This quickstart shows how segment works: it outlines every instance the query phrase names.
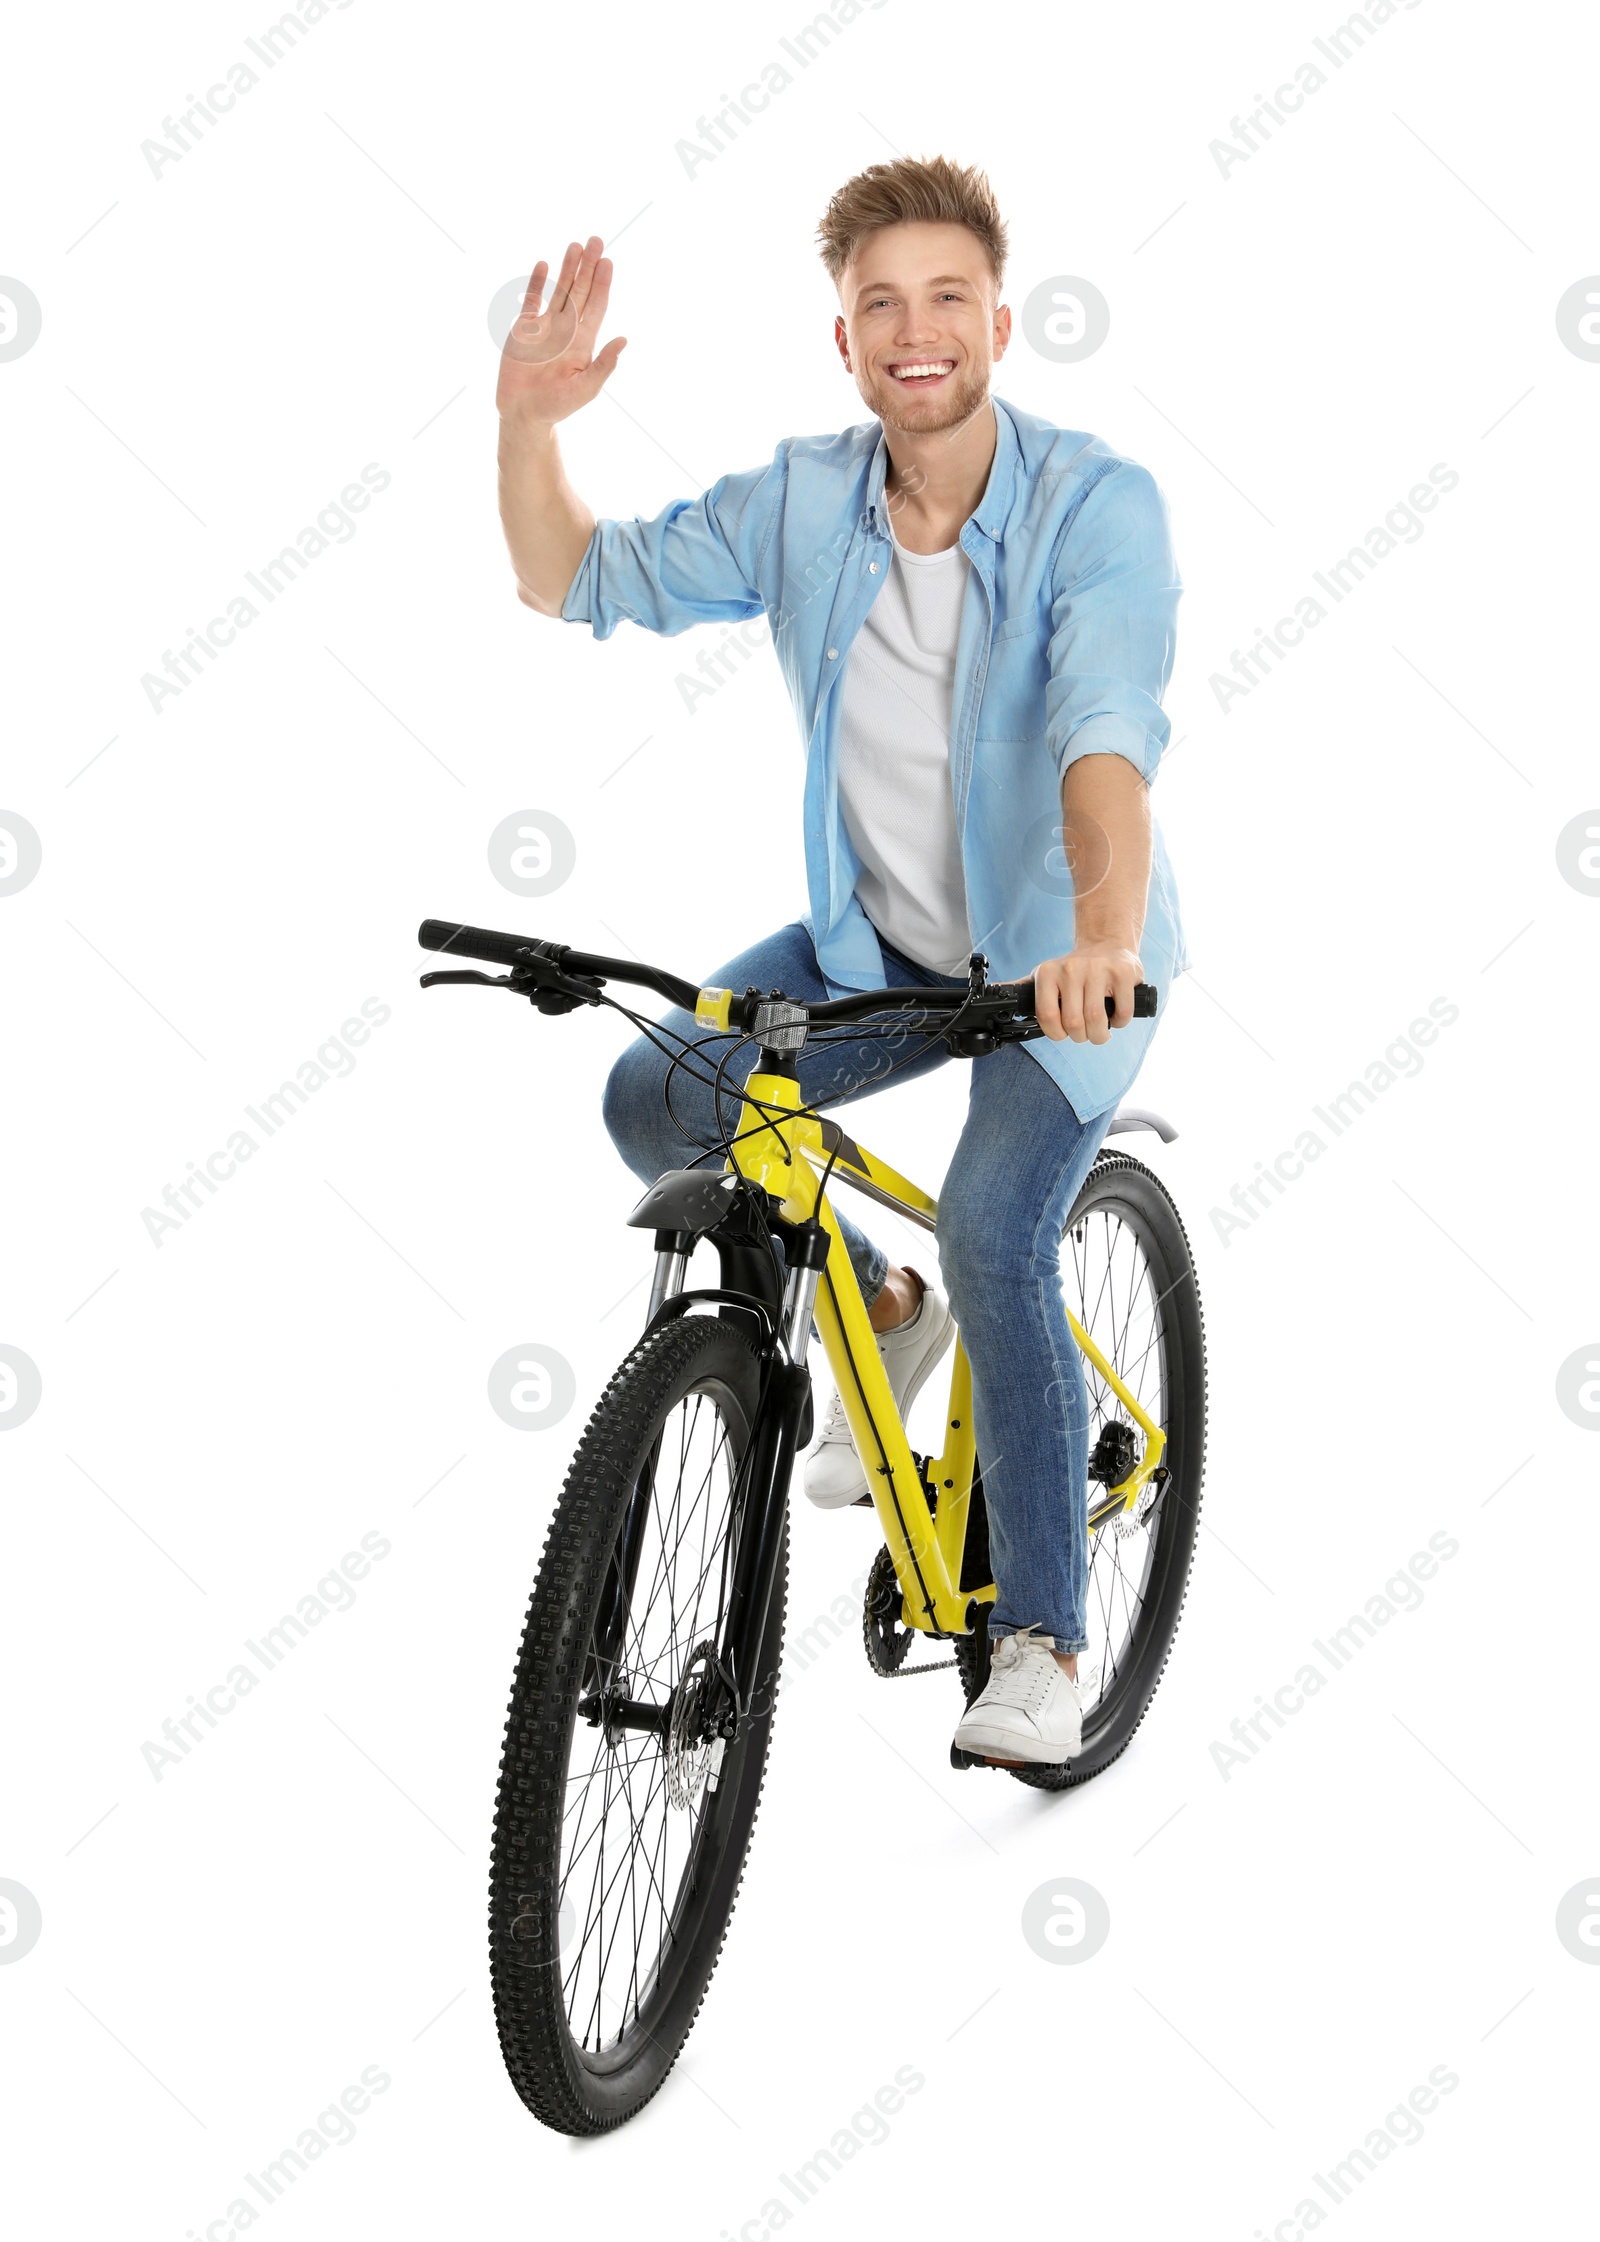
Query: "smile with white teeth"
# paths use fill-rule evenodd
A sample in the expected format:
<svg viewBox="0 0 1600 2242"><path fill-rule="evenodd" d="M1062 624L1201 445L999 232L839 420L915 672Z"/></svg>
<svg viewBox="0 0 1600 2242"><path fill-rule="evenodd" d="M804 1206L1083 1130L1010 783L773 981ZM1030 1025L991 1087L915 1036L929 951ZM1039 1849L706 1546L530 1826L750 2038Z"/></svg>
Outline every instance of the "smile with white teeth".
<svg viewBox="0 0 1600 2242"><path fill-rule="evenodd" d="M916 381L941 378L954 370L954 361L941 360L924 362L910 362L891 366L889 370L894 379L901 381Z"/></svg>

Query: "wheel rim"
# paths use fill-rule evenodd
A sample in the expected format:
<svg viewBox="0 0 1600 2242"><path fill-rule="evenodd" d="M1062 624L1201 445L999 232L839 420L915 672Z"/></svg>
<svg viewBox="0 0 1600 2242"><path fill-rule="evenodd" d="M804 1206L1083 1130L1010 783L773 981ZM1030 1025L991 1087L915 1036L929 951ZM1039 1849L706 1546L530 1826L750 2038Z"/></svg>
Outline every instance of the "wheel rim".
<svg viewBox="0 0 1600 2242"><path fill-rule="evenodd" d="M1109 1200L1085 1209L1068 1224L1061 1266L1067 1303L1142 1408L1170 1436L1169 1338L1162 1285L1142 1226L1128 1204ZM1078 1662L1086 1727L1103 1723L1132 1673L1149 1597L1166 1506L1165 1485L1131 1534L1119 1533L1112 1518L1089 1532L1086 1611L1087 1649ZM1098 1369L1085 1357L1083 1365L1089 1405L1088 1442L1091 1453L1105 1424L1128 1420L1128 1413Z"/></svg>
<svg viewBox="0 0 1600 2242"><path fill-rule="evenodd" d="M681 1907L709 1841L726 1780L710 1788L703 1754L686 1762L681 1748L684 1685L697 1651L718 1639L734 1552L733 1493L745 1428L723 1389L709 1384L692 1391L670 1412L640 1477L651 1489L620 1648L611 1658L586 1657L585 1695L610 1695L659 1710L660 1729L619 1728L578 1718L568 1753L559 1880L558 1929L563 2000L574 2048L593 2067L606 2069L625 2059L649 2033L653 2010L667 1995L679 1955ZM703 1656L689 1683L699 1689Z"/></svg>

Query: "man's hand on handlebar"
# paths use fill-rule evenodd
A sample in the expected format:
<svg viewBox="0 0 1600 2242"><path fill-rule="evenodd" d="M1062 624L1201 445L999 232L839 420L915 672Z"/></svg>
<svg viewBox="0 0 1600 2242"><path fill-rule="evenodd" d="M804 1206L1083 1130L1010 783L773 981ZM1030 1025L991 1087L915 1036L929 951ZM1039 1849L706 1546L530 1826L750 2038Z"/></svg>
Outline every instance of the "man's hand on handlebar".
<svg viewBox="0 0 1600 2242"><path fill-rule="evenodd" d="M1127 1025L1134 1018L1133 991L1145 977L1137 951L1114 943L1089 941L1063 956L1038 964L1033 975L1035 1014L1046 1038L1103 1045L1113 1029ZM1107 1001L1116 1007L1108 1020Z"/></svg>
<svg viewBox="0 0 1600 2242"><path fill-rule="evenodd" d="M1105 1043L1109 1025L1157 1015L1158 991L1143 984L1136 953L1093 942L1038 968L1031 980L986 983L986 959L975 953L971 986L868 989L818 1003L791 1005L778 994L702 987L640 960L605 957L544 939L473 927L460 921L429 919L418 928L421 947L459 960L481 960L511 969L500 977L454 967L422 976L422 986L476 981L531 998L542 1013L562 1012L600 1002L608 980L650 989L694 1016L698 1024L742 1037L762 1033L763 1017L777 1003L785 1036L798 1024L802 1043L809 1029L900 1012L946 1038L953 1055L976 1057L995 1050L1000 1043L1031 1039L1037 1034ZM799 1049L799 1042L783 1041L775 1048Z"/></svg>

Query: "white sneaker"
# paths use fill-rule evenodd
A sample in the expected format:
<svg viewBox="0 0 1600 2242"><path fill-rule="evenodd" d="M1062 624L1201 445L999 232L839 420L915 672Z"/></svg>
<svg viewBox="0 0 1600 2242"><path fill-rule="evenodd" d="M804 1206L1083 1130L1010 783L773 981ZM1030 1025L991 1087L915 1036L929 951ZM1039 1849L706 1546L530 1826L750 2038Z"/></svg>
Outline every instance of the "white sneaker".
<svg viewBox="0 0 1600 2242"><path fill-rule="evenodd" d="M958 1750L1006 1760L1055 1765L1071 1760L1082 1748L1082 1713L1078 1688L1031 1626L994 1643L990 1681L966 1711L953 1737Z"/></svg>
<svg viewBox="0 0 1600 2242"><path fill-rule="evenodd" d="M954 1338L955 1326L945 1295L925 1282L917 1309L903 1323L877 1336L877 1343L900 1414L904 1419L924 1383ZM807 1459L803 1477L804 1492L812 1503L824 1509L844 1507L868 1498L867 1480L853 1441L840 1396L834 1392L817 1444Z"/></svg>

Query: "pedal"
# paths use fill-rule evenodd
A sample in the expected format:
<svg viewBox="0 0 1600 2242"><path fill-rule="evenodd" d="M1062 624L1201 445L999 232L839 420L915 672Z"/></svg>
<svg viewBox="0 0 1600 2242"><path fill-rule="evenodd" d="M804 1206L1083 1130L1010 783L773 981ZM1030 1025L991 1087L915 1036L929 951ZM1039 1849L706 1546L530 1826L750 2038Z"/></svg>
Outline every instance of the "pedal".
<svg viewBox="0 0 1600 2242"><path fill-rule="evenodd" d="M966 1751L952 1743L950 1750L951 1767L961 1770L977 1767L989 1767L1005 1769L1019 1768L1028 1765L1026 1761L1001 1759Z"/></svg>

